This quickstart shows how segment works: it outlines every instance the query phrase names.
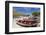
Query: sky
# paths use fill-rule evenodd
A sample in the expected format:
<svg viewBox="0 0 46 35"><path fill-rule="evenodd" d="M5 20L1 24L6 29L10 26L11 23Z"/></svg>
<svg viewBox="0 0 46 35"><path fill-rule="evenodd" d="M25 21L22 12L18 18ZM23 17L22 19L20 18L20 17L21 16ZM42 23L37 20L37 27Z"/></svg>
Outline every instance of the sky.
<svg viewBox="0 0 46 35"><path fill-rule="evenodd" d="M32 14L32 12L40 12L40 8L36 8L30 7L13 7L13 11L16 12L26 14Z"/></svg>

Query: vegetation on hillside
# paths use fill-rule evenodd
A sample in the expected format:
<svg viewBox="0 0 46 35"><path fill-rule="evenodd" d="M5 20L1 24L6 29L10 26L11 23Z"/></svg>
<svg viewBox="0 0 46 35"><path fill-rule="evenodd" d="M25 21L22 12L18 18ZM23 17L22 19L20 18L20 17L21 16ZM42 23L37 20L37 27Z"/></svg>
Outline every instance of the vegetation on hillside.
<svg viewBox="0 0 46 35"><path fill-rule="evenodd" d="M40 15L40 12L32 12L32 15L36 16Z"/></svg>

